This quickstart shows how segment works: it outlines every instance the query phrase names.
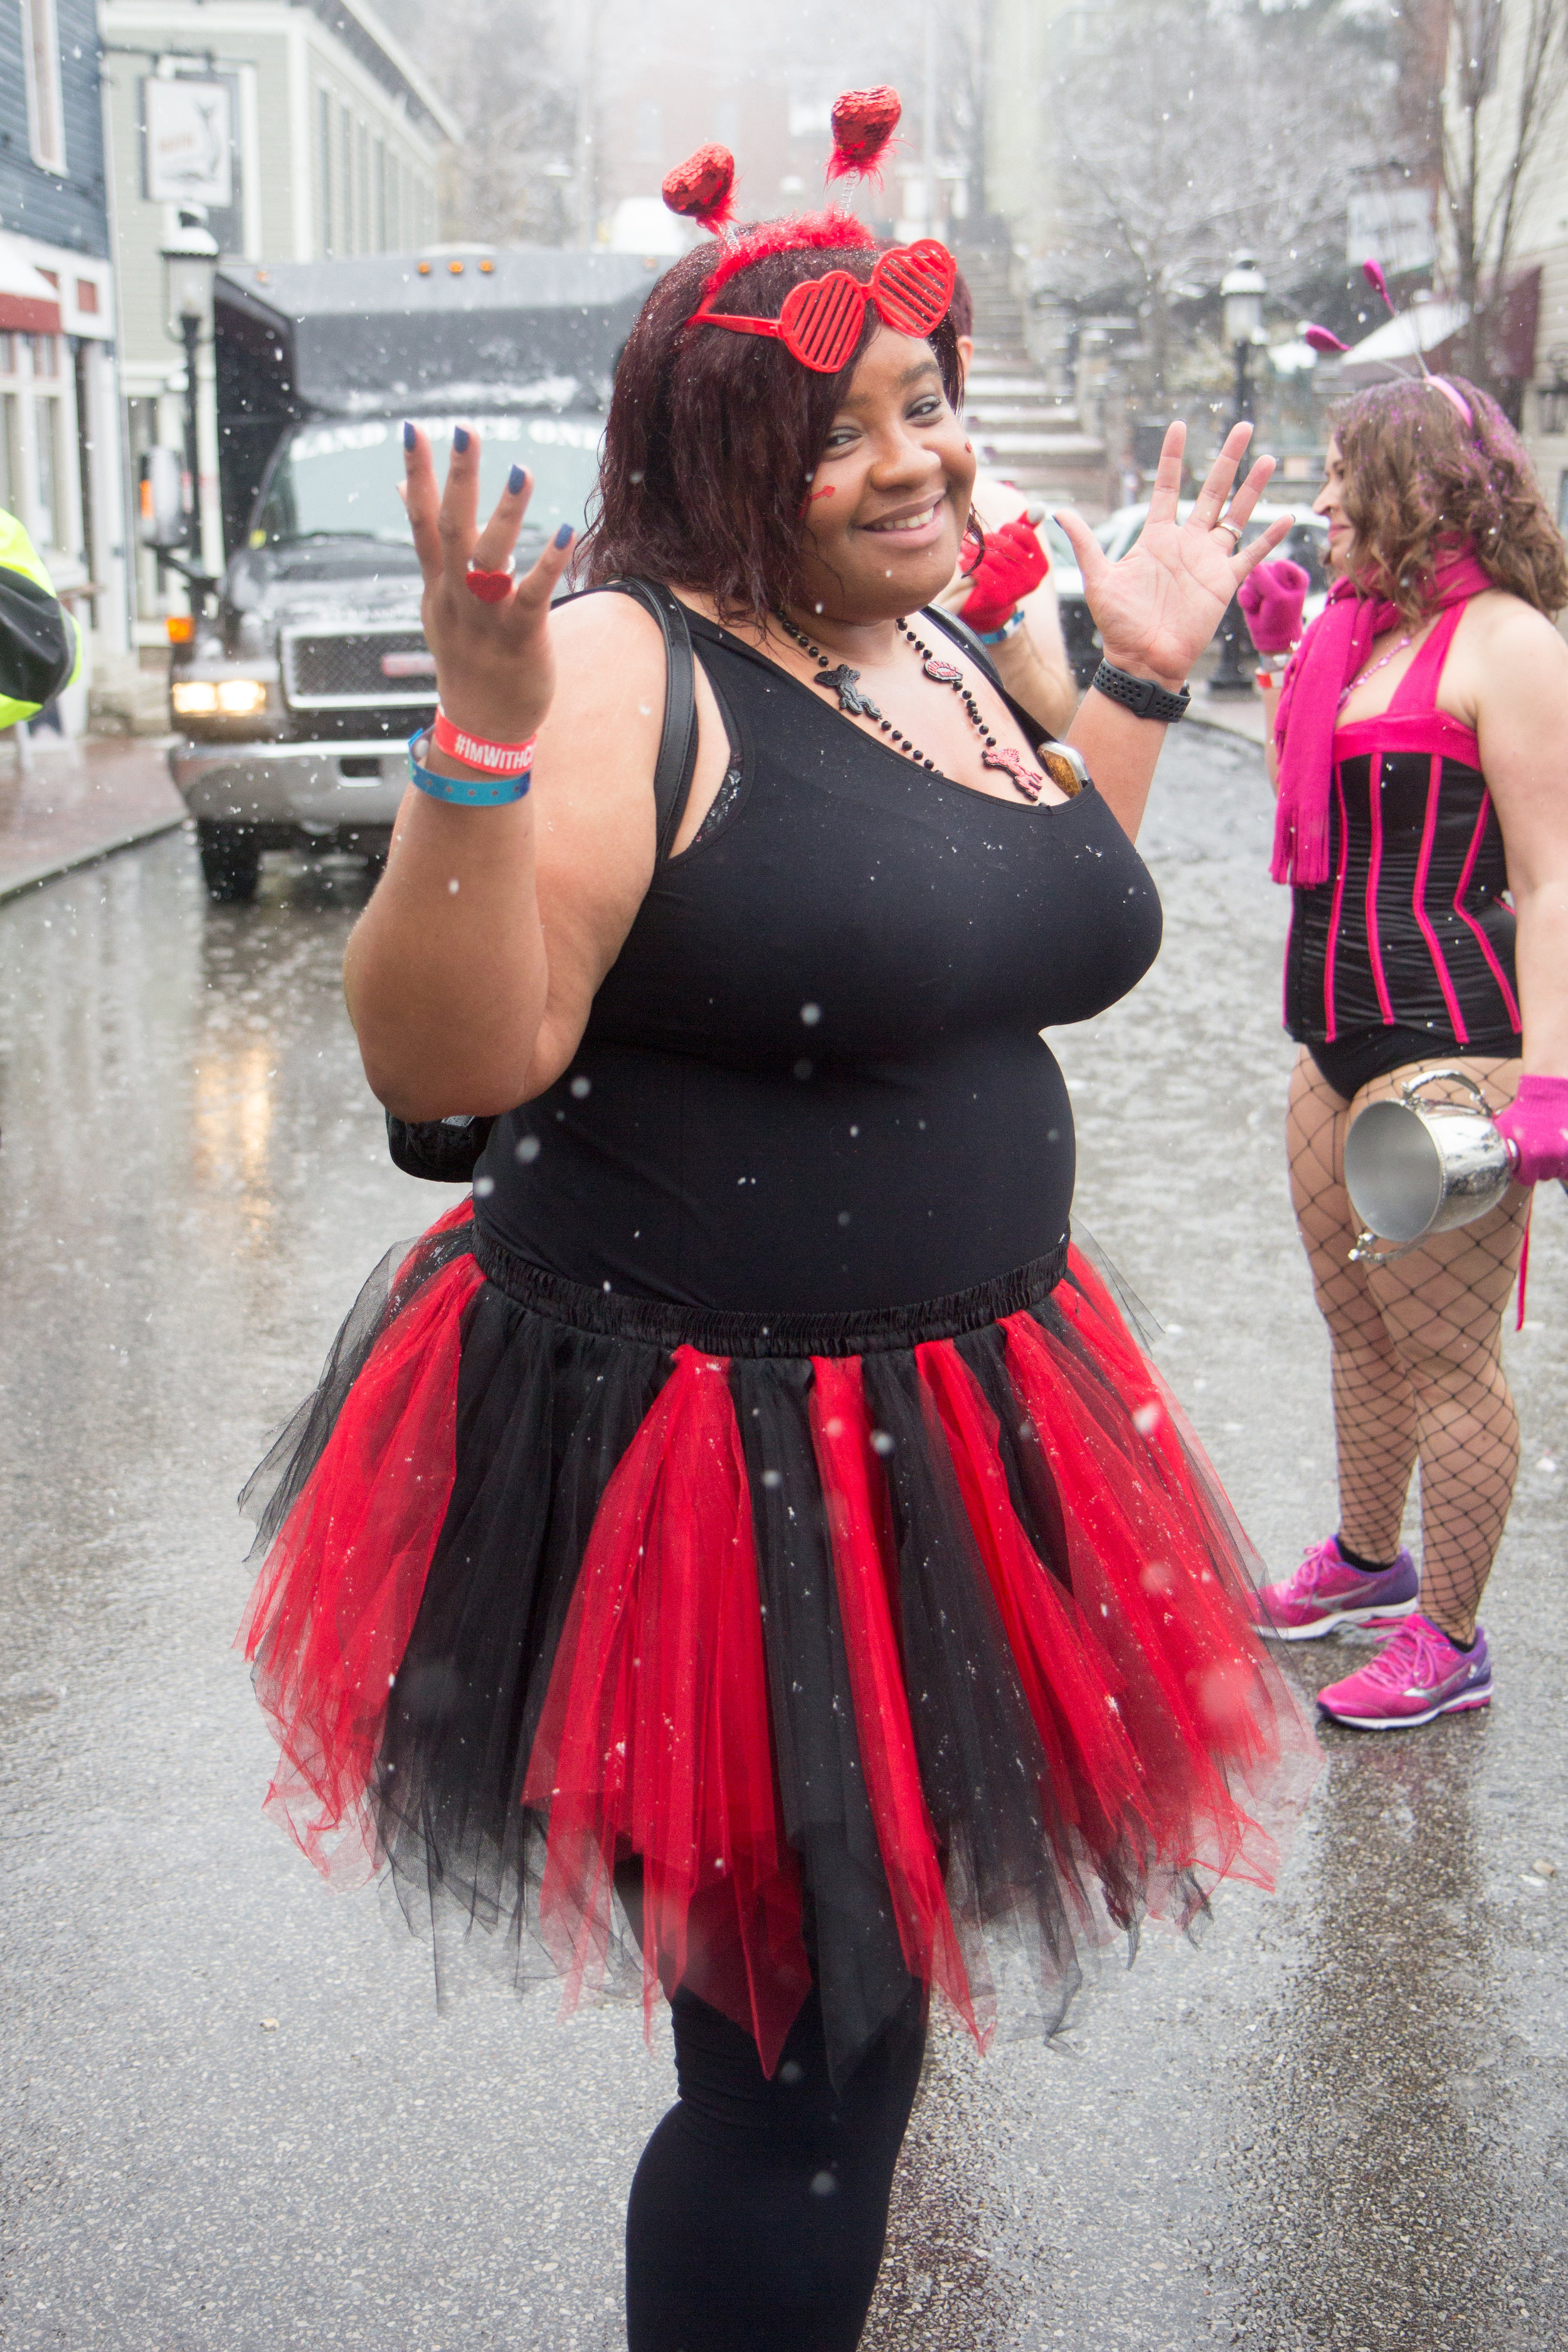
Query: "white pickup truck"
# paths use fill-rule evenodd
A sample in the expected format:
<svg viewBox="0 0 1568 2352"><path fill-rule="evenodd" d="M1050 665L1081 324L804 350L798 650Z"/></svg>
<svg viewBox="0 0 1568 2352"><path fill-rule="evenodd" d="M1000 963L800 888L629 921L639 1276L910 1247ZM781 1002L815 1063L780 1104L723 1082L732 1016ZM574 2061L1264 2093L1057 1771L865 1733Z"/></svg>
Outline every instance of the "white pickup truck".
<svg viewBox="0 0 1568 2352"><path fill-rule="evenodd" d="M217 900L253 897L266 850L352 850L383 860L407 774L405 742L435 712L434 664L420 627L420 575L396 487L403 474L402 420L416 418L440 449L460 421L481 437L481 509L493 501L512 463L523 463L536 482L517 560L523 568L563 520L581 529L593 487L614 362L662 258L616 253L469 247L273 268L227 264L218 278L215 310L226 561L224 579L172 655L172 774L196 823L206 887Z"/></svg>

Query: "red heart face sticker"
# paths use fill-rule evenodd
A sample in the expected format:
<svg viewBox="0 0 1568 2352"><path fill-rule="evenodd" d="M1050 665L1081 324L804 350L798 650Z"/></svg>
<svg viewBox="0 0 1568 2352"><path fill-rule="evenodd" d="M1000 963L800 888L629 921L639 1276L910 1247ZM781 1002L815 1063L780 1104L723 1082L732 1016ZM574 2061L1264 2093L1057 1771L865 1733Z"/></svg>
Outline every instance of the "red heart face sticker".
<svg viewBox="0 0 1568 2352"><path fill-rule="evenodd" d="M836 373L847 365L854 352L863 321L867 289L864 284L846 271L834 270L818 279L805 281L791 289L781 308L779 327L786 347L800 362L818 373Z"/></svg>
<svg viewBox="0 0 1568 2352"><path fill-rule="evenodd" d="M881 257L873 274L873 296L881 317L894 331L921 337L927 336L949 310L955 276L952 254L933 239L921 239L909 246L892 248Z"/></svg>

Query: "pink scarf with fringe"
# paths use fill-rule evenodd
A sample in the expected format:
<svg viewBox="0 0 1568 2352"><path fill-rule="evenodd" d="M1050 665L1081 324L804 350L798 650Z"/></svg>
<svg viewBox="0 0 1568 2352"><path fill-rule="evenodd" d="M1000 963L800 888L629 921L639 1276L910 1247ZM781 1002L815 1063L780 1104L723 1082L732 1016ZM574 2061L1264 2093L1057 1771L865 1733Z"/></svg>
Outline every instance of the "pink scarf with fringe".
<svg viewBox="0 0 1568 2352"><path fill-rule="evenodd" d="M1336 582L1325 608L1310 625L1286 672L1275 723L1279 788L1271 872L1275 881L1310 887L1329 880L1330 805L1334 759L1333 740L1342 691L1363 665L1374 638L1398 625L1401 615L1395 604L1361 590L1352 579ZM1495 585L1469 548L1436 565L1428 614L1471 597Z"/></svg>

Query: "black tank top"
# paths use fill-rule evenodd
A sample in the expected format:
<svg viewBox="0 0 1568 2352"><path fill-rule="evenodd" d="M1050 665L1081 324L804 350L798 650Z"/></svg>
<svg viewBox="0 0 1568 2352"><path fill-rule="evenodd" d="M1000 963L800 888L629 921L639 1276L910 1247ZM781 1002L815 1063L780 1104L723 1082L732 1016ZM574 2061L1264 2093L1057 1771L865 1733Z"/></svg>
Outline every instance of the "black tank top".
<svg viewBox="0 0 1568 2352"><path fill-rule="evenodd" d="M695 614L691 631L734 746L731 775L697 842L658 869L616 963L602 983L574 1064L551 1090L496 1123L476 1178L476 1218L497 1240L537 1265L576 1282L703 1307L805 1313L909 1304L975 1286L1056 1249L1067 1234L1074 1176L1073 1127L1064 1079L1039 1030L1091 1017L1132 988L1158 952L1161 911L1151 878L1106 804L1091 788L1059 806L999 801L928 773L840 717L827 698Z"/></svg>

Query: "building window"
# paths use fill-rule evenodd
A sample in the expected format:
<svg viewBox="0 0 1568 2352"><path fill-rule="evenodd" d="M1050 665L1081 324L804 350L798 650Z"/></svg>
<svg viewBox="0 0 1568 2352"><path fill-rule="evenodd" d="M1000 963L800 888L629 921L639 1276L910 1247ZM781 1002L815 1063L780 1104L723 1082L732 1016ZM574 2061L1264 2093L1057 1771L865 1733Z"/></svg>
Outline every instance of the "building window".
<svg viewBox="0 0 1568 2352"><path fill-rule="evenodd" d="M39 536L44 543L58 549L64 545L65 517L62 507L62 472L60 461L61 402L54 397L41 397L35 402L34 415L37 457L37 498L36 514Z"/></svg>
<svg viewBox="0 0 1568 2352"><path fill-rule="evenodd" d="M330 257L335 252L331 120L331 102L329 93L323 89L319 90L319 167L321 186L321 254Z"/></svg>
<svg viewBox="0 0 1568 2352"><path fill-rule="evenodd" d="M350 109L346 103L341 106L339 143L342 176L342 247L344 255L353 255L359 247L359 225L354 218L353 203L353 121Z"/></svg>
<svg viewBox="0 0 1568 2352"><path fill-rule="evenodd" d="M54 0L20 0L30 150L34 163L46 171L64 174L66 163L58 37Z"/></svg>

